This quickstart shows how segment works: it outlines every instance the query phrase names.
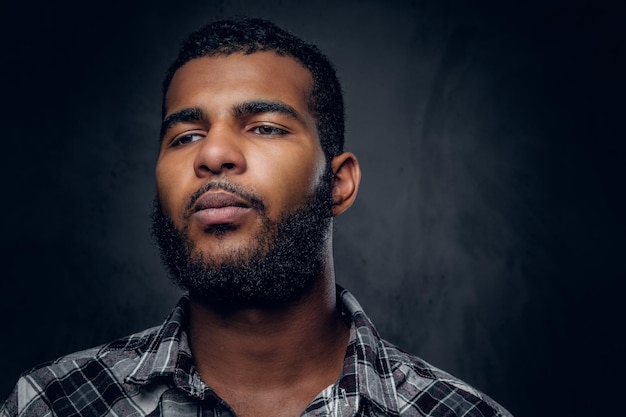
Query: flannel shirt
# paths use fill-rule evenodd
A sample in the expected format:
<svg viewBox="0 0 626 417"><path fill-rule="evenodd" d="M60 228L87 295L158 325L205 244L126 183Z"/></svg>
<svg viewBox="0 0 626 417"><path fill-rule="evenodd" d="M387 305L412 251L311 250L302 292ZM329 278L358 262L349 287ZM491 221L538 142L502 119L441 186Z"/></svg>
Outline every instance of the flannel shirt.
<svg viewBox="0 0 626 417"><path fill-rule="evenodd" d="M184 295L163 325L99 347L65 356L53 362L41 365L22 375L13 391L0 409L0 417L21 416L192 416L231 417L235 415L231 408L203 383L193 362L186 332L189 300ZM302 414L303 417L324 416L418 416L512 417L507 410L479 391L422 360L381 339L357 301L348 291L338 288L338 304L342 317L352 326L342 373L336 383L319 393Z"/></svg>

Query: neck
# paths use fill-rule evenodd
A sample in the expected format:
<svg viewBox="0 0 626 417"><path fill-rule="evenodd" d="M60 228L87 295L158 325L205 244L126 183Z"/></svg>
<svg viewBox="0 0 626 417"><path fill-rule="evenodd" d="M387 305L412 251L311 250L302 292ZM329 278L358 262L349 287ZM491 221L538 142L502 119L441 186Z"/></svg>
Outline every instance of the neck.
<svg viewBox="0 0 626 417"><path fill-rule="evenodd" d="M190 343L196 365L204 382L220 394L231 389L239 391L264 389L271 390L283 390L296 384L314 384L310 389L316 393L336 381L341 371L349 334L348 326L342 321L337 311L334 278L332 262L328 263L308 293L296 301L280 308L266 309L243 309L226 312L219 310L200 300L191 298Z"/></svg>

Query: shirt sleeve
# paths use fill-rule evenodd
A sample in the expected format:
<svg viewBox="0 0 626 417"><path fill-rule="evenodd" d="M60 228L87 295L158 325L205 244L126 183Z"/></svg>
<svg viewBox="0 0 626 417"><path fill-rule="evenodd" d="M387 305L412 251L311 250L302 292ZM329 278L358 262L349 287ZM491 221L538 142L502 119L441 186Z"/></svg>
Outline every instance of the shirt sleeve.
<svg viewBox="0 0 626 417"><path fill-rule="evenodd" d="M23 376L18 381L11 393L0 408L0 417L50 417L52 414L50 409L42 394L42 391L31 381L27 376Z"/></svg>

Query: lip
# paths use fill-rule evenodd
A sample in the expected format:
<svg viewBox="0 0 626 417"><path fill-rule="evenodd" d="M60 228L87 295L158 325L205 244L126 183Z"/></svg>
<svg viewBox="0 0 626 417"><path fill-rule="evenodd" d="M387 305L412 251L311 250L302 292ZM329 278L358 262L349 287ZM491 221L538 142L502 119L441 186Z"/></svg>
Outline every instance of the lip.
<svg viewBox="0 0 626 417"><path fill-rule="evenodd" d="M232 207L249 208L249 204L243 199L230 193L222 191L209 191L202 195L195 203L193 207L194 212L207 209L218 209L226 207Z"/></svg>
<svg viewBox="0 0 626 417"><path fill-rule="evenodd" d="M239 223L247 213L252 210L249 204L243 199L233 194L221 191L215 192L210 191L204 194L197 200L192 209L194 218L198 220L204 226L223 224Z"/></svg>

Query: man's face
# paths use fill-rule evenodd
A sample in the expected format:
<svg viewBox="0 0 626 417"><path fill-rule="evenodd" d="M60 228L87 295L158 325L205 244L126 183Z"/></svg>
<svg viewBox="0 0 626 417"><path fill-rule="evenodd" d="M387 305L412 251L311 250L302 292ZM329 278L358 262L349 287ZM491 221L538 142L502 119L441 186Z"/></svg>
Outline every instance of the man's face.
<svg viewBox="0 0 626 417"><path fill-rule="evenodd" d="M190 258L210 269L219 270L223 264L244 265L250 260L256 261L272 251L278 236L290 229L292 233L308 233L311 229L326 225L320 240L324 240L328 227L328 207L313 207L314 214L306 213L310 205L325 206L326 196L330 196L328 171L317 133L316 125L307 103L312 82L310 73L292 58L279 56L270 52L260 52L249 55L235 54L227 56L198 58L188 62L177 71L173 78L166 96L161 146L156 171L159 211L180 236ZM295 219L305 225L287 224L280 233L282 223L294 223ZM324 196L318 195L322 187Z"/></svg>

